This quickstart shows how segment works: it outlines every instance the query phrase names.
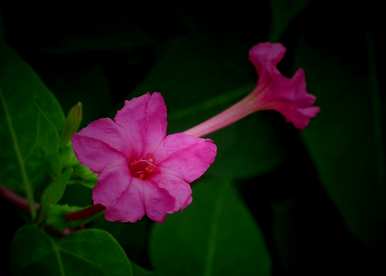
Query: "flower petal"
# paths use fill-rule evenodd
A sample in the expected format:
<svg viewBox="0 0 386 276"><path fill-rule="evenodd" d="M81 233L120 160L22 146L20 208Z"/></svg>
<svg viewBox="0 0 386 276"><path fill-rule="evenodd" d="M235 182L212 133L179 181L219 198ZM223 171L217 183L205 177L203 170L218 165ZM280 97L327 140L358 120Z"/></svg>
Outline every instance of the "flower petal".
<svg viewBox="0 0 386 276"><path fill-rule="evenodd" d="M159 187L166 190L175 200L175 205L172 211L173 212L179 211L187 207L191 203L192 199L192 192L190 184L184 180L170 173L163 172L156 175L152 179Z"/></svg>
<svg viewBox="0 0 386 276"><path fill-rule="evenodd" d="M128 167L127 162L117 162L106 167L99 176L98 182L94 188L92 194L94 204L101 204L107 208L114 206L116 202L122 193L128 188L132 178L129 171Z"/></svg>
<svg viewBox="0 0 386 276"><path fill-rule="evenodd" d="M270 81L270 78L275 75L281 75L279 71L278 71L276 67L283 57L286 51L286 49L281 44L277 43L272 43L267 42L263 43L260 43L250 49L249 54L249 59L251 63L255 65L257 73L259 76L259 84L263 85Z"/></svg>
<svg viewBox="0 0 386 276"><path fill-rule="evenodd" d="M151 219L158 222L163 222L167 214L172 212L174 208L175 204L175 200L165 189L158 187L155 183L147 181L143 181L139 179L135 179L135 181L141 182L142 187L143 191L143 197L147 216Z"/></svg>
<svg viewBox="0 0 386 276"><path fill-rule="evenodd" d="M145 214L145 209L144 205L143 198L142 184L138 182L133 177L131 182L128 186L119 196L114 205L108 207L105 212L105 219L109 221L131 222L135 222L141 219Z"/></svg>
<svg viewBox="0 0 386 276"><path fill-rule="evenodd" d="M320 108L318 107L296 108L291 108L287 106L283 105L276 105L275 109L281 112L289 122L293 123L296 128L303 129L309 125L310 119L314 117L320 112Z"/></svg>
<svg viewBox="0 0 386 276"><path fill-rule="evenodd" d="M313 106L316 98L307 92L304 71L301 69L297 70L292 79L287 78L280 73L276 66L284 56L286 50L280 43L260 43L253 47L249 53L249 60L255 65L259 78L257 86L253 93L256 95L256 101L257 109L272 109L281 113L288 121L292 123L298 128L305 128L308 124L311 118L315 117L319 111L319 107Z"/></svg>
<svg viewBox="0 0 386 276"><path fill-rule="evenodd" d="M125 102L124 107L118 111L115 117L115 122L124 129L129 140L132 145L138 148L140 155L145 155L146 153L150 153L156 149L166 135L167 120L166 116L166 106L162 96L157 92L151 94L149 93Z"/></svg>
<svg viewBox="0 0 386 276"><path fill-rule="evenodd" d="M112 120L108 118L103 118L92 122L86 127L80 130L78 134L87 137L93 138L101 141L108 145L114 149L121 152L127 156L130 154L130 147L124 132L123 129Z"/></svg>
<svg viewBox="0 0 386 276"><path fill-rule="evenodd" d="M166 215L172 211L175 205L175 200L167 191L148 181L141 180L137 178L132 178L130 183L123 192L120 193L114 204L106 208L105 215L106 220L110 221L131 222L135 222L141 219L146 214L151 219L158 222L161 222L165 219Z"/></svg>
<svg viewBox="0 0 386 276"><path fill-rule="evenodd" d="M154 155L159 167L166 172L170 171L172 174L176 175L189 183L195 180L205 173L205 172L214 161L217 151L216 145L209 139L198 138L193 136L182 133L178 133L176 134L168 135Z"/></svg>
<svg viewBox="0 0 386 276"><path fill-rule="evenodd" d="M72 141L72 146L75 153L77 157L80 162L88 167L95 172L99 173L106 167L110 164L118 162L123 162L127 159L122 154L99 140L92 138L83 136L78 134L74 134Z"/></svg>

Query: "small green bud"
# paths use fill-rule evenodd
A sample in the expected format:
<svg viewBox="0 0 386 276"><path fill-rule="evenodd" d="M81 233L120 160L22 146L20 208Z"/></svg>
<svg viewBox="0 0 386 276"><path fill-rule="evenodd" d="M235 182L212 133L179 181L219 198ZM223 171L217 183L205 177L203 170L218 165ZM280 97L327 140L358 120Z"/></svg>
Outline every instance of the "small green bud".
<svg viewBox="0 0 386 276"><path fill-rule="evenodd" d="M71 108L65 121L62 136L62 140L64 145L68 144L69 143L71 139L73 134L79 129L80 124L82 120L82 104L79 102Z"/></svg>

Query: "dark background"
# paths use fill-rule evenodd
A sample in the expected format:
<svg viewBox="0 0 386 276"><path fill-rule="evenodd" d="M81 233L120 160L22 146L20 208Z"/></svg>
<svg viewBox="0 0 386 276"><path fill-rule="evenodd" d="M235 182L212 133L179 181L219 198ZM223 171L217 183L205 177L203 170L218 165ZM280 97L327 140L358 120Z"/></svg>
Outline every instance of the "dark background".
<svg viewBox="0 0 386 276"><path fill-rule="evenodd" d="M127 44L120 39L120 33L132 33L138 30L147 34L149 40L159 45L169 40L193 31L204 32L210 36L220 38L233 34L248 45L258 41L268 40L271 27L270 1L255 1L253 7L233 2L212 7L205 5L176 5L168 7L158 4L145 7L113 7L93 5L88 7L52 4L34 8L12 6L2 2L0 11L6 40L34 69L54 92L66 111L77 101L95 101L95 105L89 110L86 121L111 113L144 78L155 61L158 48L154 47L154 43L131 42L130 51L126 50ZM352 233L332 199L328 195L319 179L318 173L296 130L284 125L283 131L291 151L290 158L272 172L253 178L240 181L239 189L264 235L273 263L273 275L305 274L310 275L340 273L344 275L355 272L365 275L382 275L378 270L385 271L385 239L367 245ZM280 39L291 51L301 35L310 46L324 50L359 71L366 70L368 61L367 50L368 36L372 39L376 55L376 72L381 94L380 98L383 114L384 98L384 60L385 33L382 27L382 9L368 0L357 6L329 1L311 1L290 23ZM65 82L77 82L75 71L86 71L97 64L106 78L110 93L106 97L111 101L97 104L97 99L102 96L56 89ZM22 215L8 203L0 199L1 220L0 253L0 275L7 275L9 260L9 247L13 234L23 223ZM140 264L152 268L145 251L131 258ZM275 226L285 230L286 236L279 243L275 237ZM287 72L291 67L291 57L280 67ZM278 124L282 126L282 121L274 120ZM59 77L65 75L64 80Z"/></svg>

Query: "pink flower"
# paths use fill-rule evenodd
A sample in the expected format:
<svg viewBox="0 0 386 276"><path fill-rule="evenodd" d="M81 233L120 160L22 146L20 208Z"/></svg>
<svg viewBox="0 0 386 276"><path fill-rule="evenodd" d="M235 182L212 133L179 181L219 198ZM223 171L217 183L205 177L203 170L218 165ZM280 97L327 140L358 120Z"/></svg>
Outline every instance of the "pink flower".
<svg viewBox="0 0 386 276"><path fill-rule="evenodd" d="M125 102L124 107L118 111L114 119L104 118L94 121L73 136L72 141L74 150L81 163L87 166L98 175L98 182L93 190L93 203L105 206L105 218L110 221L133 222L141 219L145 214L154 221L162 222L168 214L176 212L185 208L191 203L192 199L190 183L204 174L215 158L217 149L214 143L208 139L199 138L183 133L166 135L167 121L166 106L162 97L159 93L148 93L144 95Z"/></svg>
<svg viewBox="0 0 386 276"><path fill-rule="evenodd" d="M259 80L256 89L252 92L256 97L256 104L259 109L272 109L281 113L287 120L295 125L295 127L302 129L308 125L311 118L315 117L320 111L319 107L313 106L316 97L307 93L304 72L302 69L298 69L291 79L284 77L276 67L283 57L286 50L280 43L260 43L252 48L249 53L249 59L254 65L259 76Z"/></svg>
<svg viewBox="0 0 386 276"><path fill-rule="evenodd" d="M190 184L204 173L215 159L217 148L211 140L200 138L227 126L257 111L270 109L278 111L297 128L304 129L309 123L310 119L316 116L320 110L314 103L316 98L307 92L303 69L298 69L292 78L285 78L276 67L285 54L285 49L280 43L259 43L249 51L249 59L254 65L259 76L256 88L250 94L219 114L181 133L166 136L166 107L162 97L159 93L148 94L125 102L125 106L118 112L113 120L105 118L93 122L74 136L72 140L75 153L80 161L98 174L99 180L93 191L93 201L96 206L105 206L105 218L111 221L134 222L140 219L146 214L149 218L160 222L164 220L167 214L176 212L188 206L192 200Z"/></svg>
<svg viewBox="0 0 386 276"><path fill-rule="evenodd" d="M231 124L257 111L264 110L275 110L279 112L290 122L297 128L304 129L309 123L310 119L316 116L320 111L319 107L314 106L315 97L307 92L304 73L303 69L298 69L291 79L284 77L276 67L285 54L286 49L280 43L271 43L267 42L258 44L249 50L249 59L255 67L259 77L256 88L248 95L235 104L230 107L219 114L188 130L185 133L198 137L202 137L214 132Z"/></svg>

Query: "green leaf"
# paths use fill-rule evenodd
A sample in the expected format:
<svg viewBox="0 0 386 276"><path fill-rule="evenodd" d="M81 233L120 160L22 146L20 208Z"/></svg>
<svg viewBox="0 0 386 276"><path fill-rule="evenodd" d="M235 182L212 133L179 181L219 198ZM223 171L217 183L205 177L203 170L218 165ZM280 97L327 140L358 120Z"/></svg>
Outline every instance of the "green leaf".
<svg viewBox="0 0 386 276"><path fill-rule="evenodd" d="M286 30L289 24L305 7L308 1L309 0L272 0L271 3L272 21L271 25L270 40L273 41L278 41Z"/></svg>
<svg viewBox="0 0 386 276"><path fill-rule="evenodd" d="M233 187L227 182L218 178L207 178L197 183L193 190L193 202L187 209L180 213L169 216L166 222L155 226L150 245L151 256L156 273L163 275L195 275L201 275L205 276L214 275L270 275L270 259L260 231L254 222L250 214L239 198Z"/></svg>
<svg viewBox="0 0 386 276"><path fill-rule="evenodd" d="M248 46L236 39L222 39L215 40L201 35L196 35L176 40L170 43L141 85L136 88L136 95L141 95L147 91L160 91L164 97L168 108L168 124L170 132L178 132L186 130L221 111L249 93L252 89L257 77L248 61ZM266 118L268 114L263 114L254 114L249 118L238 123L229 128L220 131L210 137L214 139L219 149L219 154L215 165L210 171L237 177L247 177L268 171L280 163L287 153L280 140L282 136L272 125L272 121Z"/></svg>
<svg viewBox="0 0 386 276"><path fill-rule="evenodd" d="M52 156L58 153L59 147L59 133L63 125L64 117L61 108L56 100L33 71L15 52L0 41L0 143L2 147L0 154L0 174L1 184L10 187L18 192L26 194L31 206L34 197L33 192L35 187L44 183L44 177L48 175L49 167L47 163Z"/></svg>
<svg viewBox="0 0 386 276"><path fill-rule="evenodd" d="M136 223L118 223L106 221L103 216L101 216L91 224L93 228L102 229L110 233L119 243L126 251L129 258L134 262L143 263L144 258L148 253L148 244L150 233L151 225L149 220L143 220Z"/></svg>
<svg viewBox="0 0 386 276"><path fill-rule="evenodd" d="M62 136L62 140L64 145L68 144L70 141L73 134L79 129L82 119L82 104L79 102L71 108L68 114L64 124Z"/></svg>
<svg viewBox="0 0 386 276"><path fill-rule="evenodd" d="M304 133L304 140L319 172L321 180L329 194L336 204L353 232L364 241L375 243L384 237L386 217L386 202L384 198L386 191L384 175L384 153L381 146L383 142L379 134L382 128L380 108L375 108L380 102L378 91L372 90L374 84L369 80L369 76L363 68L357 68L353 63L350 67L329 53L302 45L297 51L297 57L296 64L304 68L307 73L308 85L310 90L318 96L317 103L321 108L321 113Z"/></svg>
<svg viewBox="0 0 386 276"><path fill-rule="evenodd" d="M70 178L73 171L73 169L72 168L68 168L64 170L62 174L56 177L53 181L44 191L42 195L41 204L43 212L45 212L50 206L51 205L56 204L62 197L65 191L66 186Z"/></svg>
<svg viewBox="0 0 386 276"><path fill-rule="evenodd" d="M12 250L11 257L12 269L15 275L30 275L65 276L69 275L73 276L80 275L133 275L132 271L132 267L123 250L109 233L95 229L90 229L77 232L59 240L51 237L39 229L34 225L27 225L18 230L12 243Z"/></svg>

